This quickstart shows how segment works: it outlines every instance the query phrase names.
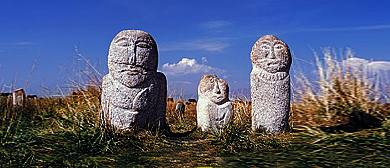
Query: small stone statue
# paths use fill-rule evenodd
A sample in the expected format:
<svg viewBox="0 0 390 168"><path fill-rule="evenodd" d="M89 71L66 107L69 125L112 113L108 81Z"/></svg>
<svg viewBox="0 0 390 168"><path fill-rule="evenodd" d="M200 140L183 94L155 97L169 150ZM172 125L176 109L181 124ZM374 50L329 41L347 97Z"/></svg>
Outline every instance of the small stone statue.
<svg viewBox="0 0 390 168"><path fill-rule="evenodd" d="M215 75L210 74L202 75L198 89L197 115L197 122L199 127L204 131L219 131L223 129L227 125L233 114L233 103L229 99L229 89L228 85L224 80L220 79Z"/></svg>
<svg viewBox="0 0 390 168"><path fill-rule="evenodd" d="M164 128L167 126L166 121L166 107L167 83L165 75L157 71L158 61L158 55L157 46L155 40L146 32L138 30L123 30L115 36L111 43L109 51L108 60L109 74L103 77L102 86L102 117L105 124L110 125L120 130L127 130L134 126L141 128Z"/></svg>
<svg viewBox="0 0 390 168"><path fill-rule="evenodd" d="M179 116L181 121L184 117L185 107L184 103L180 101L181 102L179 102L176 104L175 109L176 112Z"/></svg>
<svg viewBox="0 0 390 168"><path fill-rule="evenodd" d="M289 71L292 61L290 51L288 45L273 35L266 35L257 40L252 49L250 56L253 68L250 76L252 107L252 129L254 130L261 129L271 134L276 134L285 130L289 127L288 122L290 107L290 80Z"/></svg>
<svg viewBox="0 0 390 168"><path fill-rule="evenodd" d="M25 100L26 102L26 95L24 89L21 88L19 89L14 90L13 94L12 92L13 104L15 106L22 106L24 107L26 103Z"/></svg>

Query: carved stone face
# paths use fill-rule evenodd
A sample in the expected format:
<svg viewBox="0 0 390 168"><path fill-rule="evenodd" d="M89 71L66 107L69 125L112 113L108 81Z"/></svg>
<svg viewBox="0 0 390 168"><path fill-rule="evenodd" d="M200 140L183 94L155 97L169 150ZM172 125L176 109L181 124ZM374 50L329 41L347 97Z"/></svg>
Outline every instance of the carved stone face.
<svg viewBox="0 0 390 168"><path fill-rule="evenodd" d="M251 54L251 60L253 65L270 73L283 72L288 72L290 68L291 64L291 56L289 48L286 43L280 40L276 37L272 35L266 35L257 40L252 49Z"/></svg>
<svg viewBox="0 0 390 168"><path fill-rule="evenodd" d="M118 81L124 85L129 87L133 87L142 84L147 78L149 73L157 71L158 56L157 47L156 43L152 37L146 32L138 30L124 30L117 34L111 43L109 51L108 61L108 65L110 72L114 79Z"/></svg>
<svg viewBox="0 0 390 168"><path fill-rule="evenodd" d="M207 74L202 76L198 89L199 95L209 98L211 101L217 104L221 103L228 99L229 89L228 84L223 80L216 77L218 76L215 75Z"/></svg>

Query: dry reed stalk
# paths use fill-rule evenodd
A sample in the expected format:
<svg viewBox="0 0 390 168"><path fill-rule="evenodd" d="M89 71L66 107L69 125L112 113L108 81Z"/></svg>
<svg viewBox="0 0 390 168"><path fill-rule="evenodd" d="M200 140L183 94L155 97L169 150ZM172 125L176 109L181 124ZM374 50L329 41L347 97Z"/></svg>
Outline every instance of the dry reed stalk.
<svg viewBox="0 0 390 168"><path fill-rule="evenodd" d="M344 124L351 122L351 116L357 118L355 122L363 122L365 115L381 115L383 119L383 112L378 111L379 101L379 97L372 97L372 95L379 95L378 90L374 88L377 82L369 78L367 70L352 65L348 65L346 61L338 61L336 51L329 48L323 50L324 62L321 61L316 52L314 55L316 60L318 80L314 82L309 81L307 77L301 73L298 73L295 77L298 87L295 91L294 111L298 114L294 117L305 122L296 122L300 126L305 125L314 129L314 127ZM352 56L351 52L347 50L347 57L351 58Z"/></svg>

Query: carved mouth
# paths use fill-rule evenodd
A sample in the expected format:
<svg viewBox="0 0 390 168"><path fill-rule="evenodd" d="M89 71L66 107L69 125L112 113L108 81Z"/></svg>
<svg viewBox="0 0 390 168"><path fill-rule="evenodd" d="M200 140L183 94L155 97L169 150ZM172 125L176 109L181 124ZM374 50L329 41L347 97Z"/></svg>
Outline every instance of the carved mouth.
<svg viewBox="0 0 390 168"><path fill-rule="evenodd" d="M214 103L218 103L217 104L224 100L224 96L215 96L214 99L216 102Z"/></svg>
<svg viewBox="0 0 390 168"><path fill-rule="evenodd" d="M265 63L269 66L273 66L274 65L275 66L279 64L279 60L267 60L267 63Z"/></svg>
<svg viewBox="0 0 390 168"><path fill-rule="evenodd" d="M269 67L274 68L279 67L279 64L277 63L270 63L266 65Z"/></svg>
<svg viewBox="0 0 390 168"><path fill-rule="evenodd" d="M131 74L134 75L139 74L139 71L135 70L123 70L120 72L127 72L127 74Z"/></svg>
<svg viewBox="0 0 390 168"><path fill-rule="evenodd" d="M144 74L145 72L145 70L143 68L135 66L130 66L132 67L127 67L120 70L120 72L128 72L130 74L137 74L141 73Z"/></svg>

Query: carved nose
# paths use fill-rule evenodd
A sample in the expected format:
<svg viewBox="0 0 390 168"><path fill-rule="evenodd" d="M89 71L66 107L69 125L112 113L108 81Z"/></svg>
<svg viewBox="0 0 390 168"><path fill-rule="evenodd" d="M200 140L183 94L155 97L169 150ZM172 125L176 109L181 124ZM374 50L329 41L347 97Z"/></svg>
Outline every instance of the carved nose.
<svg viewBox="0 0 390 168"><path fill-rule="evenodd" d="M269 59L276 59L276 57L274 51L275 50L271 50L269 54Z"/></svg>
<svg viewBox="0 0 390 168"><path fill-rule="evenodd" d="M130 56L130 60L129 61L130 65L135 65L136 61L135 54L131 54Z"/></svg>
<svg viewBox="0 0 390 168"><path fill-rule="evenodd" d="M215 93L220 94L221 92L219 88L219 85L217 84L215 84L214 91Z"/></svg>
<svg viewBox="0 0 390 168"><path fill-rule="evenodd" d="M131 65L135 65L136 63L136 55L134 49L131 49L134 47L130 47L129 49L128 47L129 61L130 66Z"/></svg>

